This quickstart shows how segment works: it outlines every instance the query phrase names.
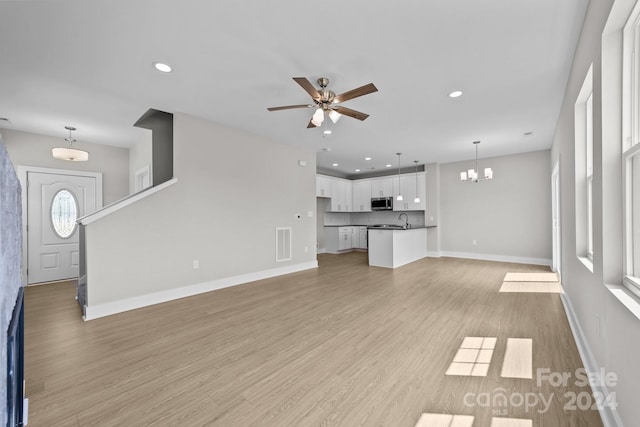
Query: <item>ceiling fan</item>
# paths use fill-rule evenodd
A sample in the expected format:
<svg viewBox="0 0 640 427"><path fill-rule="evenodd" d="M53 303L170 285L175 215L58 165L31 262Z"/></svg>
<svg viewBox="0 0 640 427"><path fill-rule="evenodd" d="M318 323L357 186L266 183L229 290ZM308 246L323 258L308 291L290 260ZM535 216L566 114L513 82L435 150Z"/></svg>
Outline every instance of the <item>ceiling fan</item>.
<svg viewBox="0 0 640 427"><path fill-rule="evenodd" d="M329 78L322 77L316 80L321 89L316 89L310 81L304 77L294 77L293 80L297 82L312 98L314 104L307 104L272 107L267 108L268 111L274 111L290 109L309 108L317 108L307 127L312 128L320 126L324 120L325 112L335 124L341 116L344 115L363 121L370 115L355 110L344 107L338 104L348 100L379 91L372 82L368 84L337 95L333 91L326 89L329 83Z"/></svg>

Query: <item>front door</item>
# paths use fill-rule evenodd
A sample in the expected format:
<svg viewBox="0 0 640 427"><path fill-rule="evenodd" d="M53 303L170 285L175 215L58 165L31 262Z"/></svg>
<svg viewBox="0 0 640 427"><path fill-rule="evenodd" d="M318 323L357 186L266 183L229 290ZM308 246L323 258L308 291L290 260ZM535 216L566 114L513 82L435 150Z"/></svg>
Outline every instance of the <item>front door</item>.
<svg viewBox="0 0 640 427"><path fill-rule="evenodd" d="M77 278L79 270L79 247L77 219L96 210L97 206L96 194L98 190L96 177L90 176L82 176L83 173L69 174L46 173L27 171L27 231L28 261L27 280L29 284Z"/></svg>

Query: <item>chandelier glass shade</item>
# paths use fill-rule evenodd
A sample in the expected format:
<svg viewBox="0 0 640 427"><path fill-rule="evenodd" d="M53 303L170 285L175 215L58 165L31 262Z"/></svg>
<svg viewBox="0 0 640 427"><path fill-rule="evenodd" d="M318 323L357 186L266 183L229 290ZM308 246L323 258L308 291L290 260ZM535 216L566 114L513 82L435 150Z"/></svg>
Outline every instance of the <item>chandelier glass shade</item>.
<svg viewBox="0 0 640 427"><path fill-rule="evenodd" d="M75 149L72 146L73 142L76 142L76 139L72 137L71 133L77 129L69 126L64 126L69 132L69 136L64 140L68 142L68 147L57 147L52 149L52 154L55 159L70 161L87 161L89 157L89 153L87 151Z"/></svg>

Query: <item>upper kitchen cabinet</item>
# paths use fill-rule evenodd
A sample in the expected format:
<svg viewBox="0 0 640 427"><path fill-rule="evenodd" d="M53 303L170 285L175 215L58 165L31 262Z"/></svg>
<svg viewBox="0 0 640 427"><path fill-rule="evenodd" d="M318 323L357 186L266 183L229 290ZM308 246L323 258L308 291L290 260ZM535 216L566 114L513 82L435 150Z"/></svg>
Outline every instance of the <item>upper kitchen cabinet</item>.
<svg viewBox="0 0 640 427"><path fill-rule="evenodd" d="M335 212L351 212L352 202L352 182L345 179L331 178L331 207L330 211Z"/></svg>
<svg viewBox="0 0 640 427"><path fill-rule="evenodd" d="M387 177L385 178L376 178L371 180L371 192L370 197L374 198L385 197L389 197L393 196L393 181L391 177Z"/></svg>
<svg viewBox="0 0 640 427"><path fill-rule="evenodd" d="M331 197L331 178L321 175L316 175L316 197Z"/></svg>
<svg viewBox="0 0 640 427"><path fill-rule="evenodd" d="M393 178L393 211L400 211L425 210L426 204L426 189L425 172L418 172L416 179L416 174L403 174ZM398 201L397 197L400 192L403 197L403 201ZM414 201L417 196L420 201L416 202Z"/></svg>
<svg viewBox="0 0 640 427"><path fill-rule="evenodd" d="M353 199L352 212L371 212L372 185L372 181L367 179L363 180L358 180L353 182Z"/></svg>

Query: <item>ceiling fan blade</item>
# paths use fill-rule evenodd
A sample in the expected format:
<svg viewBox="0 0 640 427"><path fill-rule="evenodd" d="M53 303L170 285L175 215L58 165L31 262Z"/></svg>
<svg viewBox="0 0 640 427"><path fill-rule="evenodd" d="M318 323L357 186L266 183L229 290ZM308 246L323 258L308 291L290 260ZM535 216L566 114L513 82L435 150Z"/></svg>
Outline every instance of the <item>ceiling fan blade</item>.
<svg viewBox="0 0 640 427"><path fill-rule="evenodd" d="M318 127L314 124L313 123L313 117L309 122L307 126L307 128L313 128Z"/></svg>
<svg viewBox="0 0 640 427"><path fill-rule="evenodd" d="M338 103L342 102L358 97L378 91L377 87L372 83L368 84L360 87L346 92L342 94L335 96L334 103Z"/></svg>
<svg viewBox="0 0 640 427"><path fill-rule="evenodd" d="M314 100L318 100L322 97L318 91L308 79L304 77L293 77L293 81L294 79Z"/></svg>
<svg viewBox="0 0 640 427"><path fill-rule="evenodd" d="M333 106L332 109L337 112L343 115L345 115L362 121L366 119L370 115L354 110L341 106Z"/></svg>
<svg viewBox="0 0 640 427"><path fill-rule="evenodd" d="M294 105L275 107L268 107L267 110L270 111L276 111L290 109L307 108L311 108L315 105L308 104L305 104L301 105Z"/></svg>

